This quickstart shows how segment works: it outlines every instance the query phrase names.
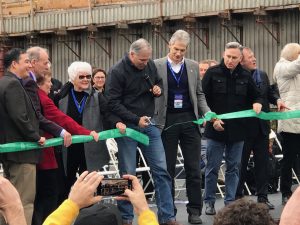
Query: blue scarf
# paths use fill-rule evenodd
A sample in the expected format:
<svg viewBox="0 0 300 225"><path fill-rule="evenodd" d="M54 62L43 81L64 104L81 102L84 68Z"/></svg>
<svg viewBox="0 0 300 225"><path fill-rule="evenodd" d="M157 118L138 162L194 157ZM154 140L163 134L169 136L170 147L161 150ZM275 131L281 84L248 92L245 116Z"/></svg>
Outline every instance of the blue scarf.
<svg viewBox="0 0 300 225"><path fill-rule="evenodd" d="M258 87L260 87L261 82L262 82L260 73L258 69L256 69L253 73L252 75L253 79L257 86Z"/></svg>

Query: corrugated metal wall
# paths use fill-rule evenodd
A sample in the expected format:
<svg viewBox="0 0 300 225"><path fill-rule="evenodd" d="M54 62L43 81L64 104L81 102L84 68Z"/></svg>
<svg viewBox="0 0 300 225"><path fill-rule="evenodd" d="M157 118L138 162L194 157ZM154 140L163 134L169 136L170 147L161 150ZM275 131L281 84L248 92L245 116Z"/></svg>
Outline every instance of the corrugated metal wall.
<svg viewBox="0 0 300 225"><path fill-rule="evenodd" d="M37 44L49 48L53 65L53 75L64 82L68 80L66 71L69 64L74 61L80 59L88 62L97 67L101 67L107 70L120 59L129 48L131 42L141 37L146 39L153 45L153 58L157 58L165 56L168 51L168 47L164 39L168 40L173 32L178 29L185 29L185 23L181 20L172 20L164 22L159 34L153 32L153 26L149 23L130 25L128 29L117 29L110 27L100 28L93 35L95 39L87 38L92 34L85 30L69 31L67 36L58 36L54 34L41 34L36 38L30 40L25 37L12 38L13 41L12 46L25 47ZM233 16L231 21L226 22L232 34L221 25L222 19L216 16L206 17L200 17L194 25L194 32L191 32L191 43L188 50L187 57L198 61L209 58L219 60L221 59L225 43L242 37L241 42L245 45L251 47L254 51L257 57L259 67L267 72L271 79L275 63L279 60L280 51L285 44L291 42L300 42L300 32L299 17L300 13L298 9L288 9L275 12L275 14L260 18L267 22L264 24L276 35L275 25L270 22L278 22L279 26L279 44L261 24L256 23L257 17L249 13L238 14ZM209 49L198 38L205 39L205 32L202 28L209 28ZM230 4L234 1L224 1ZM107 52L102 49L103 47Z"/></svg>

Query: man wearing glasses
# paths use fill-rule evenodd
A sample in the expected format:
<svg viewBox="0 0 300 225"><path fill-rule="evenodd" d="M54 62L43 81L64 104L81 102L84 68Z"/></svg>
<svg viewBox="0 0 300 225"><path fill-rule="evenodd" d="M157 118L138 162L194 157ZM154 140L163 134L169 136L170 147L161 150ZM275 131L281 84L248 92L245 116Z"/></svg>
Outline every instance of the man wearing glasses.
<svg viewBox="0 0 300 225"><path fill-rule="evenodd" d="M260 113L262 106L262 99L260 93L249 72L242 68L240 64L242 58L241 45L236 42L231 42L226 44L222 60L219 65L212 67L207 70L202 82L203 90L205 94L208 105L213 112L220 114L250 109L252 108L256 113ZM207 122L205 133L207 140L207 164L205 174L205 193L204 200L206 207L205 211L207 215L212 215L216 214L214 206L216 197L215 196L219 169L222 162L224 152L225 150L225 160L226 164L225 183L226 188L224 202L226 206L234 200L239 180L239 165L241 158L245 137L245 119L239 119L221 120L217 119L212 122Z"/></svg>

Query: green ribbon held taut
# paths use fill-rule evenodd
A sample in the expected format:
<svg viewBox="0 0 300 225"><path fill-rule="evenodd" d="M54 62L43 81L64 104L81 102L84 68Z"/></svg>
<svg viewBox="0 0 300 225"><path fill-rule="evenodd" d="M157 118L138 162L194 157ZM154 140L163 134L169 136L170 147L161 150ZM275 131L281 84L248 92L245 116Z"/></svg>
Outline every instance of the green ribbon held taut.
<svg viewBox="0 0 300 225"><path fill-rule="evenodd" d="M40 149L48 147L63 145L63 138L59 137L57 138L47 139L45 145L41 146L38 143L34 142L19 142L3 144L0 145L0 153L16 152L29 150L36 149ZM126 128L126 132L123 134L120 133L118 129L107 130L100 132L99 133L99 140L105 140L110 138L129 137L145 145L149 145L149 137L146 135L135 130L130 128ZM72 144L83 143L93 141L93 137L89 135L75 135L73 136L72 137Z"/></svg>
<svg viewBox="0 0 300 225"><path fill-rule="evenodd" d="M300 118L300 110L296 110L283 112L271 112L265 113L267 112L261 112L257 115L256 112L252 110L243 110L245 111L241 111L229 113L218 115L214 112L210 112L206 113L205 117L193 122L200 125L206 121L210 121L210 120L215 118L220 119L234 119L239 118L254 117L265 120L283 120L296 118Z"/></svg>

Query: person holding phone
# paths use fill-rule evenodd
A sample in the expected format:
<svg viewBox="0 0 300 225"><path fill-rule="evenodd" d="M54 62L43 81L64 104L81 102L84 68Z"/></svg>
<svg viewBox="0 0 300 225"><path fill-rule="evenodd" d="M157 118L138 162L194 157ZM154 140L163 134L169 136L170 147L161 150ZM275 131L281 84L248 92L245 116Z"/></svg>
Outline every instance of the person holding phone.
<svg viewBox="0 0 300 225"><path fill-rule="evenodd" d="M81 208L87 207L98 202L102 199L102 196L95 196L94 194L97 188L100 184L104 177L95 172L89 173L85 170L79 177L72 188L70 193L68 199L63 202L58 209L48 216L42 225L70 225L78 215ZM135 176L129 175L124 175L123 178L132 181L132 190L128 189L125 190L125 196L116 197L116 200L124 200L131 201L134 207L135 211L138 216L138 225L158 225L155 215L149 208L142 188L138 180Z"/></svg>

